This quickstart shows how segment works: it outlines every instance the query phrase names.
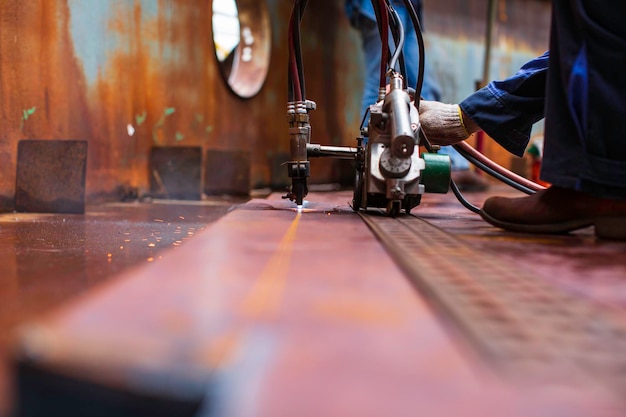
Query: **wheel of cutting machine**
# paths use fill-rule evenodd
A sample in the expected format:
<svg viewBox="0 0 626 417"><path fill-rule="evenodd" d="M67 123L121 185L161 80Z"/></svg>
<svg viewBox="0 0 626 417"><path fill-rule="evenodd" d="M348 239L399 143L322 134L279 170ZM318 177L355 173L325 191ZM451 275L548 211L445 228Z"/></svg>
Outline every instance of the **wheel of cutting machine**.
<svg viewBox="0 0 626 417"><path fill-rule="evenodd" d="M411 212L412 208L416 207L420 204L422 195L420 193L419 195L411 196L406 196L404 200L403 201L403 207L407 215Z"/></svg>
<svg viewBox="0 0 626 417"><path fill-rule="evenodd" d="M396 217L399 215L402 205L402 201L396 200L389 200L387 204L387 210L386 212L389 217Z"/></svg>

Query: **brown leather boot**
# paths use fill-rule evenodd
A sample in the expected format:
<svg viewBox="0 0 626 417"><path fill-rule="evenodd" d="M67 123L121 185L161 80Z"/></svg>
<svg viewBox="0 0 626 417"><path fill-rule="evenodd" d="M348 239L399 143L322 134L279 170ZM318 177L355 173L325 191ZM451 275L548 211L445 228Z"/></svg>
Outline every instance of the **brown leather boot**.
<svg viewBox="0 0 626 417"><path fill-rule="evenodd" d="M506 230L531 233L564 233L594 225L598 237L626 240L626 200L618 200L602 198L576 191L553 186L527 197L515 198L493 197L486 200L481 212L481 217L491 224Z"/></svg>

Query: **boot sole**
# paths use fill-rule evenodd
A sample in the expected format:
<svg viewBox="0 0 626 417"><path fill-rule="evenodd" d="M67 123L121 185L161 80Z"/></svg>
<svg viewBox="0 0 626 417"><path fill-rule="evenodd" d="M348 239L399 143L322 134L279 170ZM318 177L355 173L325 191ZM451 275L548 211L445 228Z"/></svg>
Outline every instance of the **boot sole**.
<svg viewBox="0 0 626 417"><path fill-rule="evenodd" d="M595 231L597 236L602 238L620 240L626 240L626 217L605 217L596 219L595 224Z"/></svg>
<svg viewBox="0 0 626 417"><path fill-rule="evenodd" d="M493 217L481 210L480 215L485 221L497 227L510 231L539 234L564 234L590 226L595 226L595 235L601 238L620 240L626 240L626 217L606 217L586 219L577 219L565 222L544 224L523 224L507 222L499 220Z"/></svg>

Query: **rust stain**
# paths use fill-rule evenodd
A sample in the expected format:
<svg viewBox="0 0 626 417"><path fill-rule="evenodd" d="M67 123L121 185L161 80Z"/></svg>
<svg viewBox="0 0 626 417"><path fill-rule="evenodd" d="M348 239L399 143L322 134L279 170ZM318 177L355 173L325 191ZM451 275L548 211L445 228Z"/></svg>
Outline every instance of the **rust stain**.
<svg viewBox="0 0 626 417"><path fill-rule="evenodd" d="M0 195L12 196L14 191L17 142L25 138L54 139L66 138L77 139L90 139L90 118L85 101L84 79L77 63L68 29L69 10L65 1L42 1L36 2L0 2L0 9L0 87L0 120L2 140L0 144L0 164L3 168L0 178ZM26 109L37 109L27 120L22 120Z"/></svg>
<svg viewBox="0 0 626 417"><path fill-rule="evenodd" d="M0 209L9 205L14 193L17 142L21 139L88 139L89 145L87 196L111 195L119 185L127 184L146 190L148 186L147 156L152 145L201 145L206 149L251 150L251 174L254 185L266 185L270 177L268 154L288 150L287 127L284 121L286 98L286 27L292 3L276 0L267 2L272 15L273 40L270 73L265 86L257 96L247 100L236 97L226 88L219 72L212 43L210 2L191 2L184 0L158 0L155 13L146 13L140 0L110 1L106 25L106 56L104 62L99 62L96 82L87 81L82 57L78 58L70 29L72 15L68 0L40 0L29 2L0 2L0 120L1 126L0 163L3 168L0 179ZM336 92L343 90L330 66L316 62L336 60L338 51L319 54L315 45L305 45L305 53L314 63L309 70L312 75L324 68L324 78L310 77L311 90L324 109L317 116L318 138L321 143L336 142L342 128L342 100L334 100L336 93L328 94L328 82ZM310 36L319 35L323 5L306 13L317 27L306 29ZM322 162L314 177L320 182L329 177L330 171ZM32 110L27 120L22 120L26 110ZM167 108L175 110L162 120ZM94 33L84 33L85 37L98 36ZM338 5L336 15L342 17Z"/></svg>

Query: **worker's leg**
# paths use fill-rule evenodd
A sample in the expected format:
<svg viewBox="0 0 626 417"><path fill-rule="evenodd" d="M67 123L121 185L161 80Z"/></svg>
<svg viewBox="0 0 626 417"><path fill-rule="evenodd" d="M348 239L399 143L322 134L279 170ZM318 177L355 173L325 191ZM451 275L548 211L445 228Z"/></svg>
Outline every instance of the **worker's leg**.
<svg viewBox="0 0 626 417"><path fill-rule="evenodd" d="M360 34L361 38L364 61L364 76L365 76L361 107L361 116L363 116L370 105L375 104L377 100L380 81L381 42L379 33L377 23L364 15L359 15L356 22L356 27Z"/></svg>
<svg viewBox="0 0 626 417"><path fill-rule="evenodd" d="M546 108L545 150L542 168L542 179L554 185L586 192L602 197L626 199L626 78L623 73L626 63L626 2L601 2L593 0L556 0L554 6Z"/></svg>
<svg viewBox="0 0 626 417"><path fill-rule="evenodd" d="M626 239L626 81L621 71L626 65L626 5L622 2L600 2L593 0L554 0L546 101L546 122L542 178L554 185L529 197L514 199L494 197L487 200L482 211L483 218L493 224L508 230L539 233L561 233L593 225L598 235L604 237Z"/></svg>

